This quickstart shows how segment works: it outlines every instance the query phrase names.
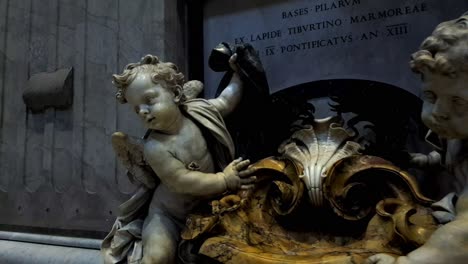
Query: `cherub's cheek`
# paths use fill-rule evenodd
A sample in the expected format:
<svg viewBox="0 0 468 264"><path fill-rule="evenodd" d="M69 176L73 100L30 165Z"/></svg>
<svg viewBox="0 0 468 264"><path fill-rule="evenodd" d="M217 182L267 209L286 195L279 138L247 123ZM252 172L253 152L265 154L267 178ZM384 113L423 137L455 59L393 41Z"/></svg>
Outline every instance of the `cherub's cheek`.
<svg viewBox="0 0 468 264"><path fill-rule="evenodd" d="M421 118L424 124L428 127L430 127L432 123L432 107L428 106L424 106L421 113Z"/></svg>
<svg viewBox="0 0 468 264"><path fill-rule="evenodd" d="M464 115L457 117L459 118L454 118L452 122L453 126L455 126L456 127L458 131L462 131L466 134L468 134L468 115L466 114Z"/></svg>
<svg viewBox="0 0 468 264"><path fill-rule="evenodd" d="M422 108L421 117L429 117L431 115L433 108L433 106L428 103L424 103Z"/></svg>
<svg viewBox="0 0 468 264"><path fill-rule="evenodd" d="M425 125L426 126L429 128L431 128L431 125L432 123L429 117L427 116L422 116L422 121Z"/></svg>
<svg viewBox="0 0 468 264"><path fill-rule="evenodd" d="M156 104L151 107L151 112L153 113L157 113L159 110L158 106Z"/></svg>

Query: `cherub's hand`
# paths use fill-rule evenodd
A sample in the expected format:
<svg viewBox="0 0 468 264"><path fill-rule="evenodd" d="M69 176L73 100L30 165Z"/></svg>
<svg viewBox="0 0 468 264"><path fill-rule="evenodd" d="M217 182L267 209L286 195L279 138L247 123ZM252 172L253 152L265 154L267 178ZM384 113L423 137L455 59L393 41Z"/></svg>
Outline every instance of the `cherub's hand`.
<svg viewBox="0 0 468 264"><path fill-rule="evenodd" d="M378 254L373 256L372 256L366 260L365 264L392 264L396 263L396 258L392 256L385 254Z"/></svg>
<svg viewBox="0 0 468 264"><path fill-rule="evenodd" d="M414 166L422 168L440 165L441 159L440 153L436 152L438 151L433 151L427 155L419 153L410 153L410 164Z"/></svg>
<svg viewBox="0 0 468 264"><path fill-rule="evenodd" d="M419 153L410 153L410 164L418 167L422 167L426 166L428 162L428 158L426 155Z"/></svg>
<svg viewBox="0 0 468 264"><path fill-rule="evenodd" d="M252 188L253 184L256 180L256 176L252 176L250 175L256 171L256 168L248 167L251 161L247 160L242 161L242 158L238 158L230 163L223 171L224 177L228 190L234 191L240 188L245 189Z"/></svg>
<svg viewBox="0 0 468 264"><path fill-rule="evenodd" d="M235 53L230 57L229 62L229 64L231 68L234 72L239 72L239 67L237 63L237 57L238 57L237 53Z"/></svg>

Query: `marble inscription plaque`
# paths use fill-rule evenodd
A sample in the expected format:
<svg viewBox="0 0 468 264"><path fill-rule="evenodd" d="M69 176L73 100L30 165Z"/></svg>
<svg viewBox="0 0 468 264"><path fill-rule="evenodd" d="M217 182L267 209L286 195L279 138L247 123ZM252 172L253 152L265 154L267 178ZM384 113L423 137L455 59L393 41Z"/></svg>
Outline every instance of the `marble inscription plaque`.
<svg viewBox="0 0 468 264"><path fill-rule="evenodd" d="M235 44L250 43L258 50L265 68L270 86L271 93L300 84L319 80L338 79L360 79L376 81L391 84L418 95L419 83L417 76L411 73L408 64L410 54L416 50L424 38L429 35L436 25L443 21L456 18L468 10L468 1L464 0L305 0L292 1L272 0L209 0L204 2L204 35L205 79L207 96L212 96L221 77L219 73L213 73L208 67L207 62L210 50L220 42L225 41Z"/></svg>

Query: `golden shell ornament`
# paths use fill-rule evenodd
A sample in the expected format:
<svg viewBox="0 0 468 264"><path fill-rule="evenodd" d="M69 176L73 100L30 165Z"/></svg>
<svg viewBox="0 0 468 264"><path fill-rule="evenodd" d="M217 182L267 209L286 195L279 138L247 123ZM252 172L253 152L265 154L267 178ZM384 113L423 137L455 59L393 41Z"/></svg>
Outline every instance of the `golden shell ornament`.
<svg viewBox="0 0 468 264"><path fill-rule="evenodd" d="M297 131L279 147L279 153L285 157L302 166L303 172L301 178L306 186L311 204L315 207L322 207L324 204L324 195L323 188L324 178L327 177L329 168L338 161L342 159L360 153L361 145L352 141L353 133L343 128L344 120L340 117L336 116L322 119L315 119L313 123Z"/></svg>

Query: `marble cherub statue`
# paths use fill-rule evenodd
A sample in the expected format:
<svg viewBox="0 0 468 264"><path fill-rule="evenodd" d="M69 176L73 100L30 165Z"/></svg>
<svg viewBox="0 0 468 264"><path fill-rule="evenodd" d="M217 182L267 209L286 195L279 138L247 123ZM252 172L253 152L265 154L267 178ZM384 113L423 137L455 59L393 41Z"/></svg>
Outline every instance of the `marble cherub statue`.
<svg viewBox="0 0 468 264"><path fill-rule="evenodd" d="M413 162L419 165L432 165L439 164L444 166L450 177L445 180L451 182L451 188L444 193L453 192L434 205L436 209L434 216L444 225L434 232L426 244L404 256L396 258L381 254L371 257L367 263L392 264L418 264L447 263L454 264L468 263L468 12L459 18L441 23L435 30L422 44L420 50L413 54L410 65L414 71L421 74L423 83L422 89L424 102L421 116L424 123L430 130L427 138L430 143L436 147L437 151L425 156L421 154L413 155ZM437 207L444 210L437 211Z"/></svg>
<svg viewBox="0 0 468 264"><path fill-rule="evenodd" d="M184 77L173 63L160 61L156 56L146 55L140 62L127 65L122 74L115 74L113 82L118 89L117 98L121 103L129 103L148 129L144 144L131 143L129 137L120 132L113 135L113 145L118 155L127 167L132 178L142 183L139 189L132 198L121 206L121 213L108 237L103 241L102 250L106 264L124 261L131 263L175 263L180 229L184 225L187 214L204 199L242 188L248 188L255 180L255 176L251 176L253 169L249 167L249 160L234 159L234 145L222 118L234 110L242 95L242 84L237 72L236 53L228 60L234 73L230 82L217 98L208 100L195 97L202 87L201 82L193 81L184 84Z"/></svg>

